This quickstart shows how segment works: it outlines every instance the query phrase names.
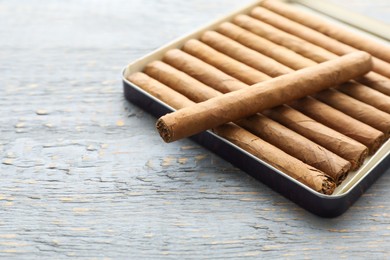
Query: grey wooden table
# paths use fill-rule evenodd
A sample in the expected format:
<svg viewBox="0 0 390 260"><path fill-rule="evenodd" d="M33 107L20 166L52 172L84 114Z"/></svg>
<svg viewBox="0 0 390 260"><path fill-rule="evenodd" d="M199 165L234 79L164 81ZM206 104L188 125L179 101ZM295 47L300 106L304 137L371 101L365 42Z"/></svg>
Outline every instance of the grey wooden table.
<svg viewBox="0 0 390 260"><path fill-rule="evenodd" d="M123 99L121 81L121 70L129 62L146 54L173 39L223 15L250 1L223 0L169 1L118 0L50 1L27 0L11 1L1 0L0 6L0 257L7 259L66 259L71 257L86 259L189 259L210 258L214 259L261 258L353 258L390 258L390 172L381 177L349 211L336 219L321 219L307 212L208 151L188 139L169 144L163 143L154 128L155 118Z"/></svg>

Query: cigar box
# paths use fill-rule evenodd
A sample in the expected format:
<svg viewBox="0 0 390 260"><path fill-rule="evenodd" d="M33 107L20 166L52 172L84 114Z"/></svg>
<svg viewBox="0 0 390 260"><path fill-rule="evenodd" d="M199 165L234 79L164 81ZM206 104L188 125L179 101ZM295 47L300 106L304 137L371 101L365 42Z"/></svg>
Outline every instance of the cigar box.
<svg viewBox="0 0 390 260"><path fill-rule="evenodd" d="M219 156L270 187L277 192L309 211L321 217L335 217L343 213L384 173L390 173L390 139L375 153L368 157L359 169L350 173L347 178L338 186L332 195L325 195L312 190L281 171L252 155L234 144L210 131L206 131L190 137L190 138ZM235 15L248 13L254 6L258 5L259 0L252 4L225 16L189 34L184 36L129 64L123 69L123 81L124 95L126 99L148 112L157 118L173 111L173 108L143 90L126 79L127 75L143 70L144 66L152 61L161 59L166 51L176 48L180 48L187 40L197 38L207 30L212 30L222 22L231 20ZM335 11L331 8L317 5L308 8L307 6L316 1L303 1L305 6L295 3L289 3L308 12L328 19L333 13L326 14L326 10ZM359 23L360 19L351 20L336 22L355 31L360 31L359 27L369 31L367 24L372 24L373 34L365 32L369 37L375 37L374 34L380 34L379 28L372 23ZM354 17L349 15L342 15L338 9L338 17ZM317 12L316 8L321 9L321 13Z"/></svg>

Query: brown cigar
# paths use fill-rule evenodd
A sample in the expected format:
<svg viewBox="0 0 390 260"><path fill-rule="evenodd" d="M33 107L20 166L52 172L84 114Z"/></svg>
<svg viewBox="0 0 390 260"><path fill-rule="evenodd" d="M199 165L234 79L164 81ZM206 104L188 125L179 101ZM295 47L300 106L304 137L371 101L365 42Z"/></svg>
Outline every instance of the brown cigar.
<svg viewBox="0 0 390 260"><path fill-rule="evenodd" d="M233 20L234 23L242 27L259 36L261 36L267 39L290 49L305 57L317 62L321 62L339 57L336 54L332 53L325 49L310 43L295 36L282 31L270 25L253 18L246 15L238 15ZM374 72L370 72L356 80L383 93L387 94L388 92L390 81L381 75ZM373 86L369 82L375 82ZM383 88L387 92L382 92ZM280 63L286 64L286 61ZM249 43L244 43L241 41L244 45Z"/></svg>
<svg viewBox="0 0 390 260"><path fill-rule="evenodd" d="M191 56L177 49L173 49L164 54L163 61L175 67L180 67L182 71L186 72L188 74L193 76L207 85L212 86L220 92L225 93L237 90L246 87L246 84L242 82L237 82L237 80L231 76L224 73L212 66L206 63L202 62L198 62L199 60L195 59ZM207 73L202 73L203 70L207 71Z"/></svg>
<svg viewBox="0 0 390 260"><path fill-rule="evenodd" d="M255 34L265 38L277 44L284 46L289 49L295 52L300 54L305 57L318 62L323 62L327 60L333 59L338 57L337 55L326 50L320 47L310 43L295 36L282 31L272 26L257 19L251 17L247 15L238 15L233 18L232 22L237 25Z"/></svg>
<svg viewBox="0 0 390 260"><path fill-rule="evenodd" d="M367 87L354 81L350 81L343 84L336 89L350 96L367 104L371 105L376 108L390 114L390 96L385 95L385 94L375 90Z"/></svg>
<svg viewBox="0 0 390 260"><path fill-rule="evenodd" d="M292 69L296 70L304 68L310 66L316 65L317 63L300 55L293 51L283 46L275 44L275 43L265 38L261 37L242 28L234 24L226 22L218 26L216 29L218 32L229 37L229 39L218 37L212 34L206 38L214 40L208 40L206 43L212 46L214 46L219 43L220 49L228 49L223 43L228 42L230 38L246 46L279 62L279 64L283 64ZM284 72L286 73L292 72L290 68L290 72ZM203 39L203 36L200 37ZM267 74L271 76L273 75Z"/></svg>
<svg viewBox="0 0 390 260"><path fill-rule="evenodd" d="M316 191L324 194L331 195L336 186L333 180L328 176L319 170L312 167L289 155L245 130L231 123L215 127L214 132L233 143L279 170ZM192 103L189 99L166 86L142 73L135 73L126 78L130 81L175 109L179 109Z"/></svg>
<svg viewBox="0 0 390 260"><path fill-rule="evenodd" d="M233 20L240 25L262 36L267 37L296 50L300 50L302 54L321 62L339 57L338 56L316 46L302 40L293 35L290 35L279 30L267 24L245 15L239 15ZM355 93L356 88L352 88L348 87L348 94L355 98L358 98L379 109L390 110L390 96L382 95L375 90L361 85L359 91ZM286 65L293 63L295 61L299 61L303 59L303 57L297 54L294 56L284 56L283 59L279 59L279 61ZM343 107L349 107L343 112L348 113L354 111L357 116L361 112L352 104L345 103ZM228 35L250 35L250 32L245 33L243 29L231 28ZM262 38L253 34L248 44L252 46L256 45L256 49L260 51L258 48L262 49L264 47L259 45L255 40L257 38L261 39ZM364 122L369 122L376 117L375 113L366 118L359 117L358 119ZM273 46L273 50L284 49L277 45ZM368 96L373 96L374 95L377 97L372 99ZM342 85L340 88L341 92L343 88ZM316 64L313 60L312 64ZM310 66L309 64L302 66ZM379 115L382 111L378 111ZM373 120L381 120L380 118Z"/></svg>
<svg viewBox="0 0 390 260"><path fill-rule="evenodd" d="M330 196L333 192L336 186L332 178L317 169L301 162L295 158L290 156L282 151L264 141L258 137L243 129L234 124L228 123L214 129L214 132L266 162L285 173L316 191Z"/></svg>
<svg viewBox="0 0 390 260"><path fill-rule="evenodd" d="M326 173L335 179L337 185L346 177L347 173L351 166L351 163L304 137L296 133L282 125L274 121L259 114L257 114L249 118L240 120L235 123L244 128L245 128L259 137L300 160ZM209 87L186 74L160 61L155 61L145 66L145 71L148 75L161 82L189 98L193 100L201 101L198 97L203 93L209 93L208 97L203 94L204 100L215 97L222 94L218 92L214 93L209 91ZM232 66L235 67L240 63L236 61L232 61ZM223 63L224 57L219 61ZM208 54L216 54L212 51Z"/></svg>
<svg viewBox="0 0 390 260"><path fill-rule="evenodd" d="M386 138L389 136L390 130L390 114L379 110L371 106L361 102L348 96L336 91L333 89L329 89L316 94L313 96L317 99L333 107L342 111L346 114L350 115L355 118L383 132ZM372 114L375 114L375 118L372 117Z"/></svg>
<svg viewBox="0 0 390 260"><path fill-rule="evenodd" d="M383 93L389 96L390 96L390 80L387 78L375 73L371 72L361 77L356 80L363 84L369 86L374 89Z"/></svg>
<svg viewBox="0 0 390 260"><path fill-rule="evenodd" d="M299 37L311 43L321 47L325 49L338 55L342 55L359 50L355 48L338 41L308 27L286 18L271 11L261 7L255 7L250 13L251 16L275 27L288 33ZM373 57L373 70L385 76L390 77L390 64L383 61L377 58Z"/></svg>
<svg viewBox="0 0 390 260"><path fill-rule="evenodd" d="M334 179L337 185L343 181L351 167L351 163L326 149L295 132L272 120L260 114L255 115L235 122L240 126L261 138L300 160L326 173Z"/></svg>
<svg viewBox="0 0 390 260"><path fill-rule="evenodd" d="M351 117L349 118L343 113L335 109L331 109L323 103L308 97L292 102L291 104L294 108L302 112L315 120L324 124L332 128L337 131L343 131L344 134L360 142L368 147L371 154L377 150L384 141L384 135L381 131L377 130L372 127L368 125L363 124L359 121ZM344 132L349 129L350 132Z"/></svg>
<svg viewBox="0 0 390 260"><path fill-rule="evenodd" d="M158 120L156 126L165 142L171 142L189 136L225 123L247 117L263 110L280 105L305 96L309 95L367 73L372 67L371 56L363 52L355 52L357 53L348 54L340 58L329 61L269 80L265 82L261 82L245 89L239 90L217 97L187 108L165 115Z"/></svg>
<svg viewBox="0 0 390 260"><path fill-rule="evenodd" d="M368 52L375 56L388 62L390 62L390 47L363 36L357 34L333 24L327 22L316 16L311 15L304 12L296 9L288 5L284 4L279 1L274 1L264 0L259 4L281 15L315 30L331 37L339 41L354 47Z"/></svg>
<svg viewBox="0 0 390 260"><path fill-rule="evenodd" d="M318 122L296 110L284 105L269 110L263 111L263 114L302 135L344 158L348 160L351 164L351 170L359 168L368 154L368 150L366 146L345 135L338 132Z"/></svg>
<svg viewBox="0 0 390 260"><path fill-rule="evenodd" d="M186 73L176 69L163 62L159 61L153 61L145 66L144 72L150 76L156 79L160 82L168 86L187 97L196 102L201 102L206 100L211 97L215 97L221 94L221 93L214 89L198 81L191 77L188 77ZM203 90L201 91L193 91L193 87L190 86L197 86ZM174 75L170 77L163 75Z"/></svg>
<svg viewBox="0 0 390 260"><path fill-rule="evenodd" d="M272 77L274 77L289 73L291 72L291 69L286 66L282 65L276 61L272 58L266 56L256 51L246 48L241 44L234 41L225 36L213 31L208 31L201 35L200 40L215 49L233 58L258 70Z"/></svg>
<svg viewBox="0 0 390 260"><path fill-rule="evenodd" d="M183 45L182 50L198 58L219 69L223 71L229 75L247 84L253 84L253 82L260 82L271 78L269 76L243 63L240 63L233 59L221 53L216 51L207 45L195 39L191 39Z"/></svg>
<svg viewBox="0 0 390 260"><path fill-rule="evenodd" d="M137 72L128 76L127 79L128 80L147 92L165 103L175 109L178 109L194 105L195 103L186 97L182 95L177 95L178 93L172 89L163 84L156 80L141 72Z"/></svg>

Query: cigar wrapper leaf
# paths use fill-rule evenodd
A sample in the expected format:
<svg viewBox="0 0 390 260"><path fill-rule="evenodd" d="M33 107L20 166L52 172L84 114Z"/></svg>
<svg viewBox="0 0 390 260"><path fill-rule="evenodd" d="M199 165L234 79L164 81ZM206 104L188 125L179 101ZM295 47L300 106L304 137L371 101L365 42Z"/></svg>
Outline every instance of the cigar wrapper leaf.
<svg viewBox="0 0 390 260"><path fill-rule="evenodd" d="M241 119L262 111L320 91L342 83L369 72L372 68L371 56L364 52L355 52L336 59L332 60L266 81L253 85L249 88L238 90L197 104L168 114L162 117L157 121L156 126L160 134L164 141L169 142L181 139L225 123Z"/></svg>

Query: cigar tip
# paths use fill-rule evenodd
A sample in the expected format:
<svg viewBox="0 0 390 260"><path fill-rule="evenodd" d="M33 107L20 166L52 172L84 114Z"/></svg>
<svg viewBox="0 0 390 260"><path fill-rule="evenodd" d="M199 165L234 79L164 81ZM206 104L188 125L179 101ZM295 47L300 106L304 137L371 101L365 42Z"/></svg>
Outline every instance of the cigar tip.
<svg viewBox="0 0 390 260"><path fill-rule="evenodd" d="M326 195L332 195L336 187L336 183L334 181L331 177L327 177L324 181L322 185L321 193L325 194Z"/></svg>
<svg viewBox="0 0 390 260"><path fill-rule="evenodd" d="M164 141L168 143L172 141L172 136L171 131L170 131L168 126L165 123L163 118L159 118L156 123L156 127L161 137Z"/></svg>
<svg viewBox="0 0 390 260"><path fill-rule="evenodd" d="M359 168L360 168L360 165L361 167L366 157L368 156L369 152L368 148L365 146L363 147L366 148L362 150L359 156L356 160L352 161L351 162L351 170L355 170Z"/></svg>

